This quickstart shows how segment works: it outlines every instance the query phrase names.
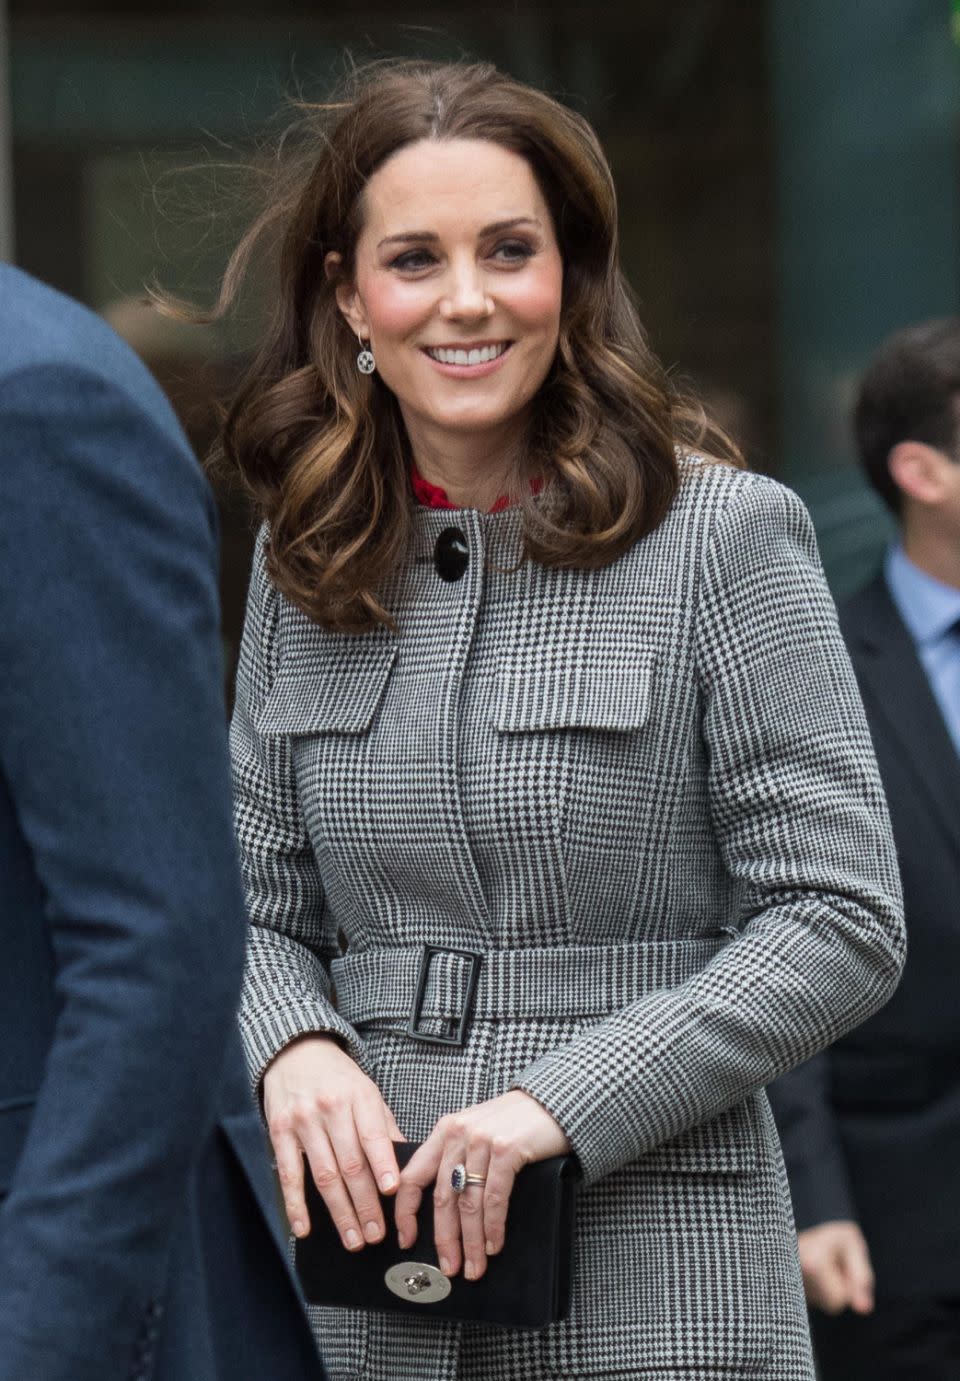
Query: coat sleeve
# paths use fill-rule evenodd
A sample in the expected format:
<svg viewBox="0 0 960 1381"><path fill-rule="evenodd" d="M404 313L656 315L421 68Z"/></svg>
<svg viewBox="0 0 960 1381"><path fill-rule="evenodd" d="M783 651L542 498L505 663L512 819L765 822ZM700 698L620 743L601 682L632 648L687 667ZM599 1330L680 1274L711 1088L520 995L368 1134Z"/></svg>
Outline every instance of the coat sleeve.
<svg viewBox="0 0 960 1381"><path fill-rule="evenodd" d="M162 1312L172 1227L182 1215L197 1152L211 1131L242 978L245 926L231 819L212 499L190 452L144 370L141 389L157 395L150 407L93 369L63 364L30 366L0 384L0 788L11 800L44 898L44 920L56 988L57 1014L28 1133L0 1211L0 1380L118 1381L135 1373L140 1348ZM0 917L2 930L35 920L27 909Z"/></svg>
<svg viewBox="0 0 960 1381"><path fill-rule="evenodd" d="M567 1133L590 1182L740 1101L865 1019L891 995L903 967L905 942L900 885L888 815L863 707L824 579L810 519L795 494L763 476L744 476L715 519L703 560L696 633L710 816L720 854L741 898L740 916L717 915L717 928L736 922L739 933L702 972L673 990L650 993L535 1062L513 1082L544 1105Z"/></svg>
<svg viewBox="0 0 960 1381"><path fill-rule="evenodd" d="M782 1146L790 1187L797 1229L801 1231L831 1221L857 1221L849 1175L829 1097L829 1051L822 1051L806 1062L777 1079L768 1091Z"/></svg>
<svg viewBox="0 0 960 1381"><path fill-rule="evenodd" d="M356 1030L337 1013L332 997L329 962L338 952L336 933L324 897L319 870L301 810L289 736L261 734L257 725L277 673L279 596L266 571L265 551L267 534L265 526L258 533L237 677L236 699L230 734L235 818L250 925L248 949L239 1020L253 1085L259 1088L267 1066L286 1045L304 1034L328 1034L338 1039L362 1068L366 1068L363 1044Z"/></svg>

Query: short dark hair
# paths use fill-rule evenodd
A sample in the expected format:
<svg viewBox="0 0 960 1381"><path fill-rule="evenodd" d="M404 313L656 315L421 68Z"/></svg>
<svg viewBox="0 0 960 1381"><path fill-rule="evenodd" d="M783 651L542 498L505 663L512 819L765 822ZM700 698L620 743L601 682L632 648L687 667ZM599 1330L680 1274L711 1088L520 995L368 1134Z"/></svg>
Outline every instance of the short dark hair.
<svg viewBox="0 0 960 1381"><path fill-rule="evenodd" d="M953 455L956 446L958 426L957 402L960 397L960 316L910 325L887 338L872 357L861 381L854 416L854 429L860 457L869 480L891 510L899 516L903 497L888 468L889 453L898 443L909 440L922 442Z"/></svg>

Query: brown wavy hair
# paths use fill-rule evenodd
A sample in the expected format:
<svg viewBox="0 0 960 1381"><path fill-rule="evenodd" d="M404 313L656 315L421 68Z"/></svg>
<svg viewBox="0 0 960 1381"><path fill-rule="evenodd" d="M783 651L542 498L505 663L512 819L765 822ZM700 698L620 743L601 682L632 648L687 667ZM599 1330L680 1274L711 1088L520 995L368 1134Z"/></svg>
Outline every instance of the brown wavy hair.
<svg viewBox="0 0 960 1381"><path fill-rule="evenodd" d="M404 559L412 528L411 453L398 405L380 378L360 375L355 364L357 344L334 299L337 282L352 279L367 180L398 150L419 140L487 139L527 159L550 210L564 266L557 356L535 400L527 447L515 463L508 491L523 507L523 555L548 566L594 568L610 563L663 520L679 486L678 449L700 449L739 465L738 449L670 379L648 346L630 290L619 268L616 195L608 163L589 123L558 102L482 63L444 64L407 60L372 64L352 74L338 100L320 105L299 104L299 118L284 140L269 205L252 225L230 258L213 318L232 307L255 251L272 234L278 249L275 309L265 338L226 412L215 463L238 475L270 531L270 576L286 597L326 628L357 632L393 622L379 595L385 579ZM529 480L537 474L546 481L544 499L533 499ZM339 278L324 271L329 251L340 255Z"/></svg>

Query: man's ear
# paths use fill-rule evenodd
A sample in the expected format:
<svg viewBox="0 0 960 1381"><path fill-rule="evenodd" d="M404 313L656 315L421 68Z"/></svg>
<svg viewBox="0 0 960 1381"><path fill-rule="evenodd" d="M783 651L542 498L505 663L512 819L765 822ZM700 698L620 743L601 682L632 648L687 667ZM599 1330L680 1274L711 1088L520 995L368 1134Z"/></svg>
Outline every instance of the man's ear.
<svg viewBox="0 0 960 1381"><path fill-rule="evenodd" d="M887 463L891 478L905 497L924 506L936 506L948 491L948 468L953 465L950 457L938 449L925 443L904 440L893 447L889 454Z"/></svg>
<svg viewBox="0 0 960 1381"><path fill-rule="evenodd" d="M354 284L342 276L342 257L337 251L329 251L325 257L324 267L327 280L335 283L335 298L338 307L354 334L367 340L370 334L364 311Z"/></svg>

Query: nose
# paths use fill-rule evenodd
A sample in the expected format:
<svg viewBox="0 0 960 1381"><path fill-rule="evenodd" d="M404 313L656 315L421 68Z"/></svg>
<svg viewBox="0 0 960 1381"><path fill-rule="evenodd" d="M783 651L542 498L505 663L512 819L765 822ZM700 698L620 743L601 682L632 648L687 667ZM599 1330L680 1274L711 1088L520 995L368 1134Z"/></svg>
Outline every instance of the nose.
<svg viewBox="0 0 960 1381"><path fill-rule="evenodd" d="M451 266L447 290L439 305L440 316L447 320L481 319L490 316L495 308L487 293L481 268L472 257L468 260L463 260Z"/></svg>

